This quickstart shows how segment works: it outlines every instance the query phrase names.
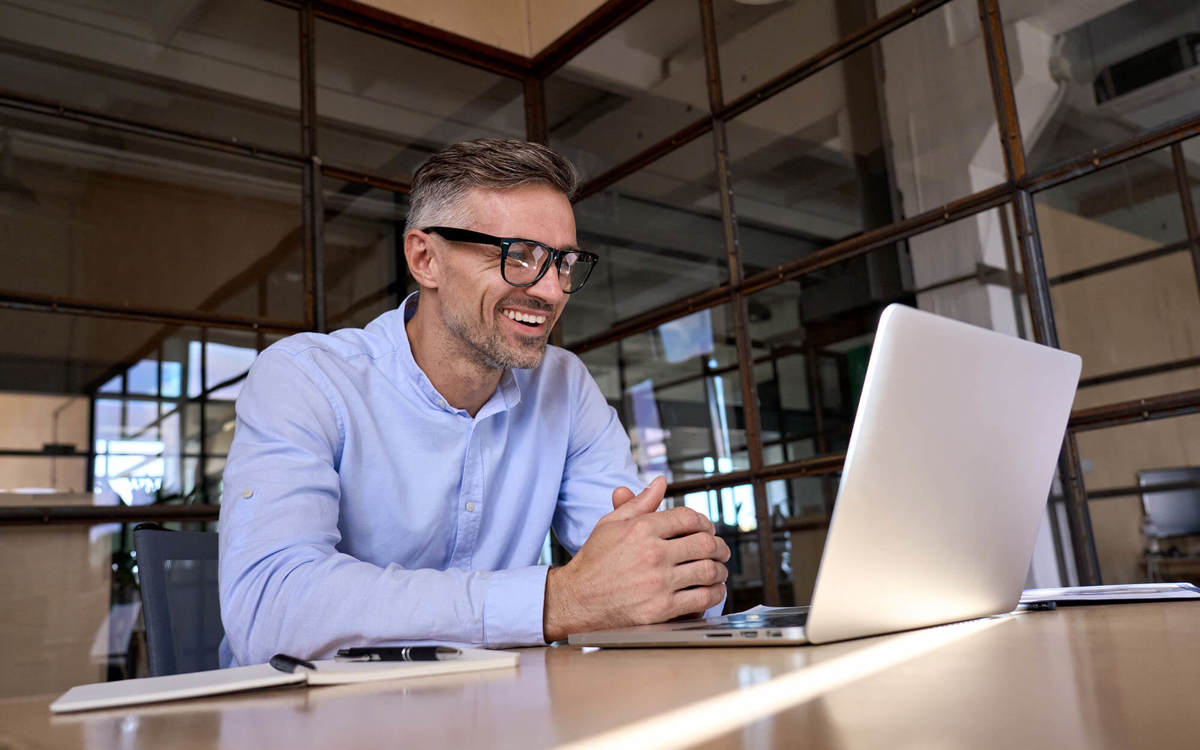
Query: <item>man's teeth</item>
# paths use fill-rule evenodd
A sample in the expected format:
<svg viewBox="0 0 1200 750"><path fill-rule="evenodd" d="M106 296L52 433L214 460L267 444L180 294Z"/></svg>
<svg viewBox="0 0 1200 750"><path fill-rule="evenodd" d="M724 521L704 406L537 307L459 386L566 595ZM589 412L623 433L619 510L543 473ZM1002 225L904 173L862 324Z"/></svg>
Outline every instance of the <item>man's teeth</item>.
<svg viewBox="0 0 1200 750"><path fill-rule="evenodd" d="M540 325L546 321L547 317L543 315L532 315L510 310L504 310L503 314L512 319L521 322Z"/></svg>

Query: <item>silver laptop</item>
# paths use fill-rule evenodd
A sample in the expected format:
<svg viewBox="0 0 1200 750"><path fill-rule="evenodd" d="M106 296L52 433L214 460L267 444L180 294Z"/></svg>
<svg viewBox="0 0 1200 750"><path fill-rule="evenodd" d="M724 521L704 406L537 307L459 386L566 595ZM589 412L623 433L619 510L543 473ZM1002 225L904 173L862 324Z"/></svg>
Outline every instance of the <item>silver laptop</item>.
<svg viewBox="0 0 1200 750"><path fill-rule="evenodd" d="M882 312L810 606L571 635L571 645L640 647L825 643L980 617L1014 610L1021 594L1056 465L1081 368L1079 356L906 307L892 304Z"/></svg>

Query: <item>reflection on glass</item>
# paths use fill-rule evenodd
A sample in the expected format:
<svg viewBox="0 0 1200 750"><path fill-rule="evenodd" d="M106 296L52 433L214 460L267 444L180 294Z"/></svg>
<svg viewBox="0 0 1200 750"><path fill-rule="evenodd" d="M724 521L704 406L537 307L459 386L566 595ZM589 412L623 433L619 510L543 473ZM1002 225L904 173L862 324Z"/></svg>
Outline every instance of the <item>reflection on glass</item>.
<svg viewBox="0 0 1200 750"><path fill-rule="evenodd" d="M1061 346L1083 357L1082 385L1076 404L1097 403L1099 397L1088 390L1102 385L1104 397L1108 403L1155 395L1142 389L1151 383L1130 381L1120 386L1121 377L1162 376L1152 384L1169 392L1197 387L1194 364L1200 356L1200 281L1190 253L1180 195L1169 149L1163 149L1046 191L1038 195L1037 218L1051 284L1051 294Z"/></svg>
<svg viewBox="0 0 1200 750"><path fill-rule="evenodd" d="M596 176L709 113L698 6L690 0L656 0L591 45L546 80L545 94L551 146L573 160L585 180Z"/></svg>
<svg viewBox="0 0 1200 750"><path fill-rule="evenodd" d="M1195 90L1200 81L1200 54L1196 53L1200 32L1200 5L1174 0L1137 0L1133 2L1078 5L1067 8L1053 1L1001 0L1000 6L1018 106L1029 168L1036 171L1133 138L1147 131L1200 112Z"/></svg>
<svg viewBox="0 0 1200 750"><path fill-rule="evenodd" d="M1181 148L1185 163L1184 168L1187 184L1190 185L1191 199L1195 220L1200 226L1200 137L1194 137L1182 143Z"/></svg>
<svg viewBox="0 0 1200 750"><path fill-rule="evenodd" d="M1078 353L1083 359L1083 380L1086 388L1089 379L1143 374L1195 362L1200 355L1200 300L1193 266L1187 254L1177 253L1052 287L1052 298L1060 341L1063 348ZM1148 395L1130 390L1124 400Z"/></svg>
<svg viewBox="0 0 1200 750"><path fill-rule="evenodd" d="M214 0L172 5L160 3L91 3L67 6L53 0L4 1L0 3L0 64L6 89L123 119L192 132L214 138L296 152L300 150L298 17L295 11L269 3Z"/></svg>
<svg viewBox="0 0 1200 750"><path fill-rule="evenodd" d="M728 102L763 84L810 56L834 43L839 37L852 32L863 24L841 16L849 16L860 7L865 9L869 4L850 3L822 0L818 2L748 3L737 0L715 0L714 9L724 99Z"/></svg>
<svg viewBox="0 0 1200 750"><path fill-rule="evenodd" d="M1122 583L1148 580L1148 572L1156 573L1158 580L1188 580L1200 584L1200 552L1177 527L1179 519L1196 518L1195 508L1200 507L1200 457L1193 448L1200 444L1200 414L1077 433L1077 440L1086 488L1089 493L1104 489L1129 488L1130 494L1089 500L1089 508L1103 579L1106 583ZM1164 497L1163 493L1138 492L1136 487L1163 483L1164 478L1171 482L1197 485ZM1161 470L1191 469L1166 478ZM1177 562L1163 561L1161 557L1177 557ZM1165 535L1157 530L1160 526L1169 530Z"/></svg>
<svg viewBox="0 0 1200 750"><path fill-rule="evenodd" d="M798 281L786 282L750 296L747 301L766 466L845 451L847 445L879 315L885 305L897 301L911 304L912 298L901 289L898 274L893 273L891 284L871 283L884 277L872 275L872 269L887 266L867 258L855 258ZM875 253L889 259L895 272L896 252L886 248Z"/></svg>
<svg viewBox="0 0 1200 750"><path fill-rule="evenodd" d="M729 308L720 307L699 312L613 344L581 355L608 400L617 410L630 438L642 478L646 481L661 473L670 481L747 469L741 394ZM714 511L714 518L727 518L732 526L743 520L736 497L730 497L731 505Z"/></svg>
<svg viewBox="0 0 1200 750"><path fill-rule="evenodd" d="M398 306L408 290L410 282L403 255L404 225L408 208L407 196L351 183L326 180L325 206L325 271L327 328L362 327L379 315Z"/></svg>
<svg viewBox="0 0 1200 750"><path fill-rule="evenodd" d="M576 204L577 233L581 247L601 256L584 289L572 297L560 325L568 344L602 331L615 323L684 297L717 286L729 279L710 138L701 138L651 164L603 192Z"/></svg>
<svg viewBox="0 0 1200 750"><path fill-rule="evenodd" d="M924 212L1005 180L975 3L955 0L742 114L729 124L730 166L747 269L775 266L845 237ZM954 20L965 14L976 25L963 27Z"/></svg>
<svg viewBox="0 0 1200 750"><path fill-rule="evenodd" d="M406 179L429 155L456 141L483 137L525 138L523 87L520 82L330 22L316 22L318 141L324 163L393 178Z"/></svg>
<svg viewBox="0 0 1200 750"><path fill-rule="evenodd" d="M197 459L207 455L211 461L227 452L235 424L233 406L243 376L258 351L280 337L247 331L185 328L176 326L33 312L1 311L0 328L11 333L0 341L4 390L24 393L0 395L4 415L24 414L18 426L5 422L8 432L27 434L35 442L30 448L54 445L53 454L19 458L0 467L0 489L36 487L81 492L87 487L88 397L94 394L94 486L97 504L146 504L189 495L196 487L211 492L219 485L220 474L197 474ZM110 388L100 395L98 387L114 383L141 383L137 391ZM180 392L183 381L190 385L187 399ZM202 342L207 342L208 356L202 358ZM207 383L203 399L198 384Z"/></svg>
<svg viewBox="0 0 1200 750"><path fill-rule="evenodd" d="M22 270L0 278L0 287L21 293L72 297L100 303L226 313L290 320L303 320L300 170L12 110L0 111L0 148L3 152L5 190L0 195L0 267Z"/></svg>
<svg viewBox="0 0 1200 750"><path fill-rule="evenodd" d="M1048 276L1053 284L1062 274L1072 274L1167 246L1176 246L1173 251L1187 254L1187 232L1170 149L1159 150L1037 193L1036 211ZM1190 166L1200 178L1200 159Z"/></svg>
<svg viewBox="0 0 1200 750"><path fill-rule="evenodd" d="M1200 353L1196 316L1200 314L1200 293L1195 266L1190 256L1183 205L1169 149L1163 149L1051 189L1038 194L1037 213L1061 344L1084 357L1083 384L1076 397L1077 409L1200 387L1200 370L1193 366ZM1185 168L1193 185L1200 168L1193 140L1184 144Z"/></svg>

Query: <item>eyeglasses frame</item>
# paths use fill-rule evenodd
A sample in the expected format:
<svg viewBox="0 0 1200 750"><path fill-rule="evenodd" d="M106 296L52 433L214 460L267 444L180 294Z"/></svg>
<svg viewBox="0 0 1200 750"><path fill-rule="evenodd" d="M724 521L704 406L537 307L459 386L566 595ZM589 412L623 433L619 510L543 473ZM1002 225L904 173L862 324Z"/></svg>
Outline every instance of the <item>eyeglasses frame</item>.
<svg viewBox="0 0 1200 750"><path fill-rule="evenodd" d="M569 291L563 288L564 294L573 294L583 288L599 260L599 256L588 251L577 249L558 249L532 239L499 237L471 230L451 227L432 226L421 229L422 232L436 234L449 241L483 244L495 246L501 248L501 275L504 281L513 287L524 288L536 285L544 276L552 264L556 267L556 271L561 274L561 261L568 253L574 253L591 264L587 274L577 287ZM509 280L505 271L510 246L516 242L527 243L541 247L548 252L547 258L532 281L525 283L515 283ZM560 277L560 290L562 285Z"/></svg>

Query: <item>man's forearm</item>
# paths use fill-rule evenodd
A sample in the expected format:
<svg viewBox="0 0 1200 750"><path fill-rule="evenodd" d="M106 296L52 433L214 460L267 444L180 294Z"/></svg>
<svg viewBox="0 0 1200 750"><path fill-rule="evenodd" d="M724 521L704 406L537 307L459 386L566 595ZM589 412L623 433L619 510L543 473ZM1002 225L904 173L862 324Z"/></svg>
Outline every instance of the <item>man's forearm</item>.
<svg viewBox="0 0 1200 750"><path fill-rule="evenodd" d="M239 664L260 663L281 650L305 658L325 658L337 647L365 643L443 641L495 647L534 644L540 641L537 613L546 568L532 567L491 572L384 569L340 556L340 561L329 559L292 569L290 574L247 579L231 584L222 599L223 615L233 652Z"/></svg>

